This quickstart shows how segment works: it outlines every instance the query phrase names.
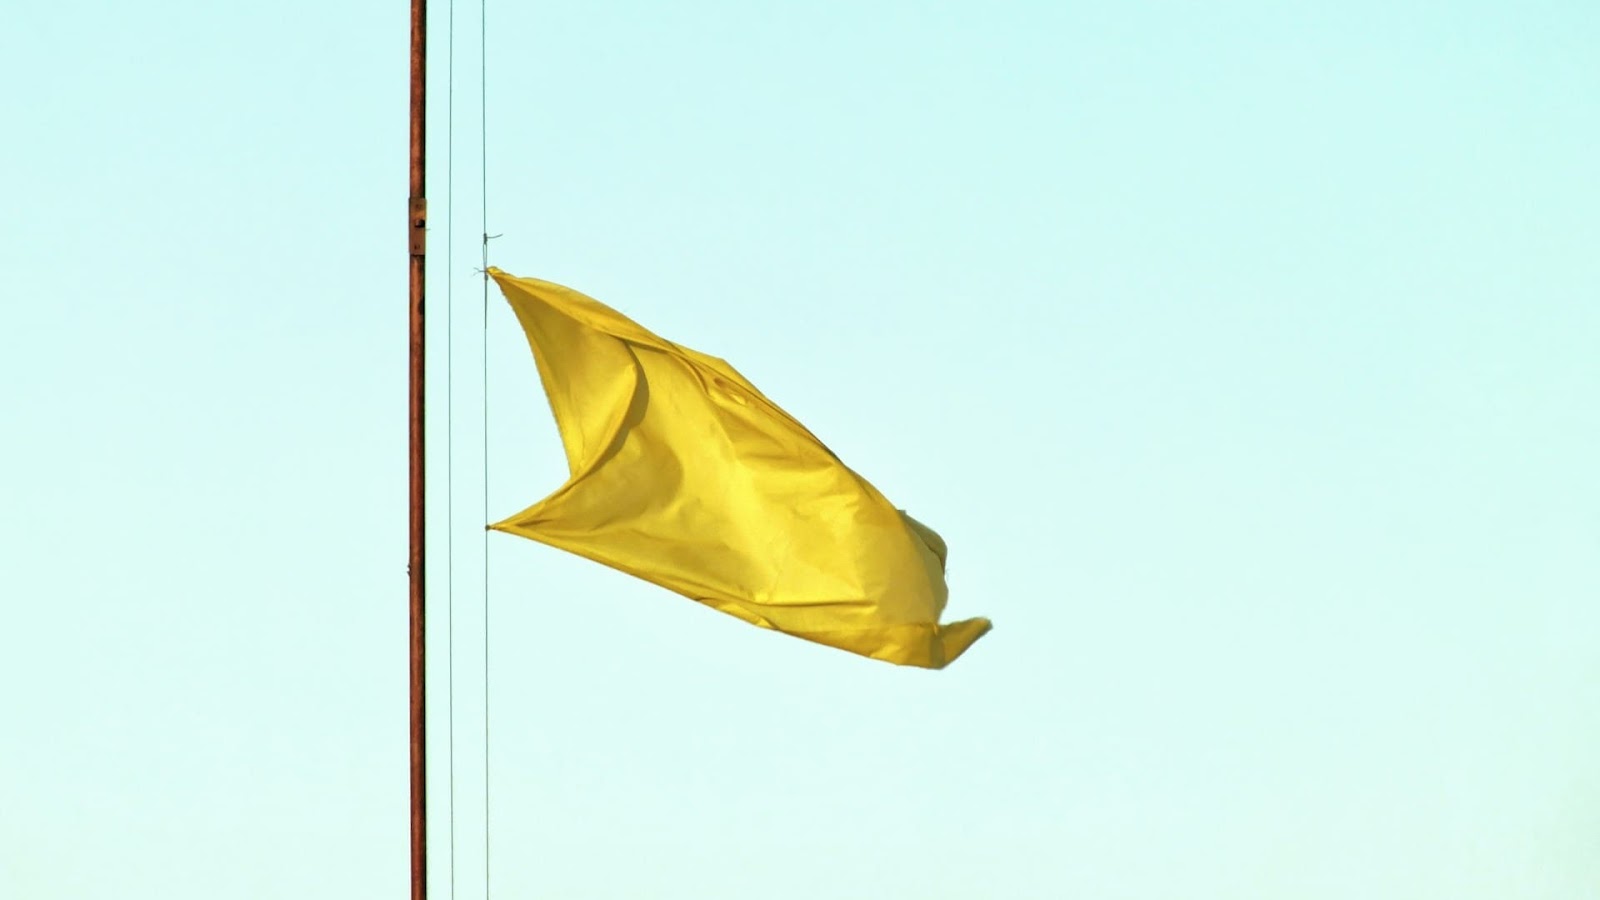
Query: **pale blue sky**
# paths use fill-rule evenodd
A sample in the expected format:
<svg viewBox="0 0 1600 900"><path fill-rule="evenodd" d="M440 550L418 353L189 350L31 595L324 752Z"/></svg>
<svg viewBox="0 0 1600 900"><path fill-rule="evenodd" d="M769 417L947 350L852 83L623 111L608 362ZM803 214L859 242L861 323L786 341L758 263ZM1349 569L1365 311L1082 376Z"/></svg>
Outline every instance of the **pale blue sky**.
<svg viewBox="0 0 1600 900"><path fill-rule="evenodd" d="M1600 221L1600 7L1590 3L490 3L489 207L495 264L590 292L673 340L725 357L951 545L952 616L990 615L997 629L946 672L899 669L754 629L600 566L504 535L492 535L492 841L496 897L740 900L1046 898L1583 900L1600 894ZM0 25L0 171L4 171L0 423L0 897L28 898L400 898L407 882L405 631L405 3L18 2ZM435 0L431 140L433 361L443 364L446 285L454 288L457 895L481 897L483 764L477 3L458 8L454 256L447 254L446 3ZM498 296L489 307L491 518L521 509L563 480L562 454L522 340ZM448 897L443 365L434 368L434 897Z"/></svg>

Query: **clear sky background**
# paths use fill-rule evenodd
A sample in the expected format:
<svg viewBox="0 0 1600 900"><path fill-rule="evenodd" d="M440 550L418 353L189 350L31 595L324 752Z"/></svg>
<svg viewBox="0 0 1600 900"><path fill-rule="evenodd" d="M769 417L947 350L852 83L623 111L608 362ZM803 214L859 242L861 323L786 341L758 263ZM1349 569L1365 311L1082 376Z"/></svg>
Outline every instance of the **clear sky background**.
<svg viewBox="0 0 1600 900"><path fill-rule="evenodd" d="M490 3L488 208L494 264L583 289L674 340L725 357L951 545L952 617L992 616L996 630L943 673L895 668L753 628L610 570L507 535L489 536L493 895L512 899L1410 898L1582 900L1600 895L1600 68L1600 6L1589 2ZM0 18L0 385L0 897L22 899L400 898L406 890L406 4L17 1ZM447 150L447 4L435 0L431 117L433 896L450 896L448 646L454 624L456 895L482 896L484 827L482 391L477 3L458 4L453 168ZM521 510L564 480L562 456L528 353L502 300L488 306L489 519ZM447 320L454 352L453 427L445 428Z"/></svg>

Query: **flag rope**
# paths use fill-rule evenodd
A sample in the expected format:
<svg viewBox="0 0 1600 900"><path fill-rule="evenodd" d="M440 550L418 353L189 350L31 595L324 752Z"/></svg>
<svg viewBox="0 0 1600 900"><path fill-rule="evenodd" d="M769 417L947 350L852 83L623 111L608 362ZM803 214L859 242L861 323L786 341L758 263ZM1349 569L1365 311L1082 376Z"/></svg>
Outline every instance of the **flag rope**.
<svg viewBox="0 0 1600 900"><path fill-rule="evenodd" d="M446 493L446 598L447 611L446 693L448 744L448 771L447 804L449 872L449 898L456 900L456 854L457 834L455 818L456 798L454 679L454 617L453 538L454 534L453 445L453 319L453 246L454 100L454 0L449 0L447 7L447 28L446 241L446 339L445 343Z"/></svg>
<svg viewBox="0 0 1600 900"><path fill-rule="evenodd" d="M490 737L490 590L489 499L490 472L489 463L489 370L488 350L489 246L487 195L488 172L487 159L487 0L480 0L480 136L481 256L483 284L481 355L482 373L482 520L486 526L483 532L482 560L483 566L483 682L484 722L483 746L484 782L484 900L491 896Z"/></svg>

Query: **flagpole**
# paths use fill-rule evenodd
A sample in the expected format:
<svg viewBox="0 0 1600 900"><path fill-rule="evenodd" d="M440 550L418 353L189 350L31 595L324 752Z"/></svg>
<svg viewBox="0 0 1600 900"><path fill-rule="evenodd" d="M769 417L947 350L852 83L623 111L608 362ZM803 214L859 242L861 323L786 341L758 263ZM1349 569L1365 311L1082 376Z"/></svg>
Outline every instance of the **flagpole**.
<svg viewBox="0 0 1600 900"><path fill-rule="evenodd" d="M426 868L425 671L425 608L424 379L425 371L424 288L426 220L425 161L426 0L411 0L408 242L409 248L409 663L411 900L427 900Z"/></svg>

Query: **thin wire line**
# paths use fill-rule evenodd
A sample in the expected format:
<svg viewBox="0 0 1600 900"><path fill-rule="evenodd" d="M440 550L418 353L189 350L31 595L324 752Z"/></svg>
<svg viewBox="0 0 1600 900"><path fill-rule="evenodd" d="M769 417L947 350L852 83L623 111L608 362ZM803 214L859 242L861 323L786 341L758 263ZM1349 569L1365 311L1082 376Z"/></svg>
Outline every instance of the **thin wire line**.
<svg viewBox="0 0 1600 900"><path fill-rule="evenodd" d="M483 522L489 522L489 388L488 365L488 304L489 286L488 261L487 156L487 0L480 0L480 152L483 291L482 316L482 409ZM484 735L483 742L484 764L484 891L486 900L491 896L490 737L490 587L489 532L486 527L483 534L483 585Z"/></svg>
<svg viewBox="0 0 1600 900"><path fill-rule="evenodd" d="M454 67L454 0L449 0L447 30L447 154L446 177L446 427L446 510L447 694L449 759L448 766L449 897L456 900L455 752L454 668L453 523L453 397L453 183L454 161L453 147Z"/></svg>

